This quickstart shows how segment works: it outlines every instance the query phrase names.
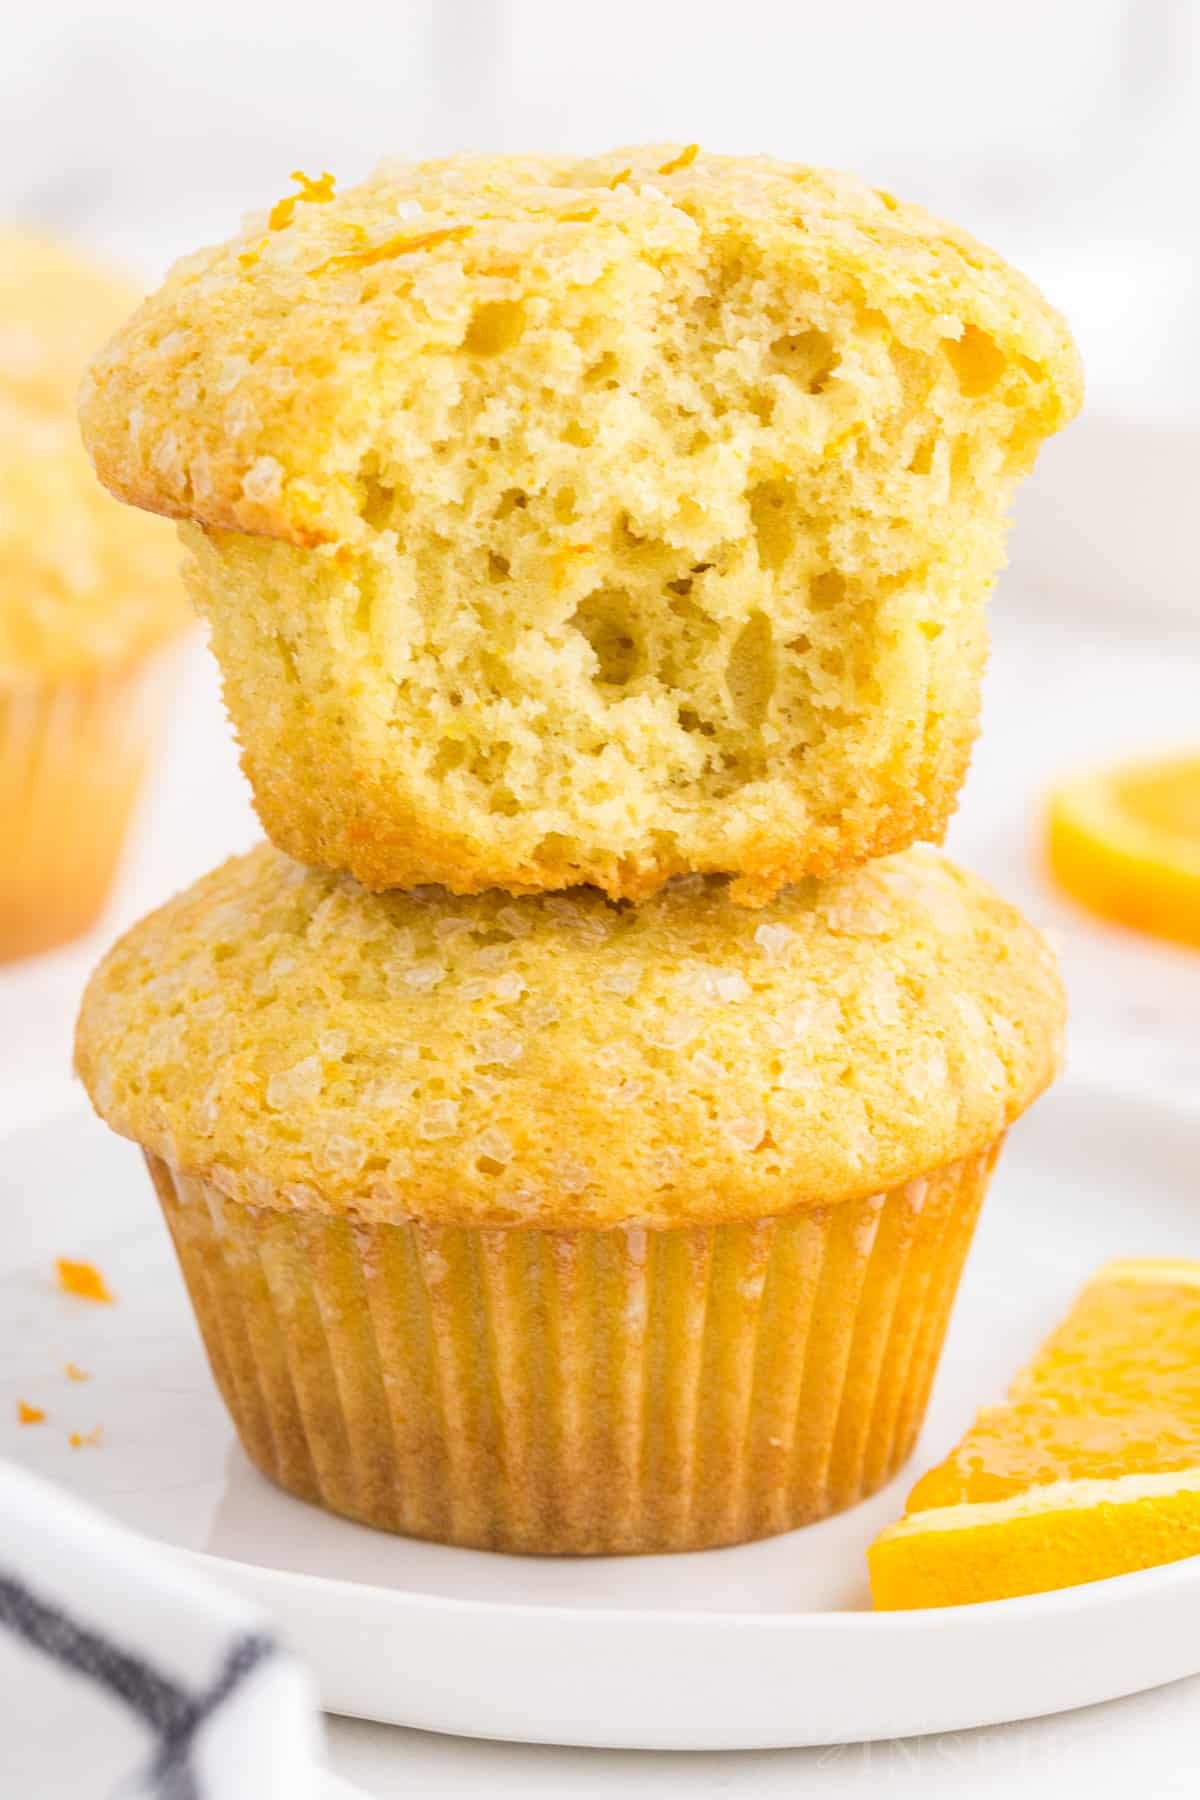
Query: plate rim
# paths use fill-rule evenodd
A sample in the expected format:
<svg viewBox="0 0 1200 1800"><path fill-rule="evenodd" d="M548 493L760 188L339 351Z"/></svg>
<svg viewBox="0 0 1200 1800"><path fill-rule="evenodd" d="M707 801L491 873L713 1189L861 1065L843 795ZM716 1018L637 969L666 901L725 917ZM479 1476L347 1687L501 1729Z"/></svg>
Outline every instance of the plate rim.
<svg viewBox="0 0 1200 1800"><path fill-rule="evenodd" d="M489 1621L516 1620L626 1627L660 1622L666 1625L764 1630L781 1636L790 1631L862 1632L900 1634L915 1629L951 1631L965 1615L1021 1620L1026 1616L1065 1610L1070 1600L1083 1611L1121 1599L1154 1599L1156 1588L1171 1588L1188 1581L1200 1587L1200 1553L1152 1567L1028 1595L926 1608L745 1611L718 1608L608 1607L557 1602L504 1601L448 1595L281 1568L176 1545L163 1544L173 1554L212 1571L233 1570L239 1579L306 1590L316 1598L352 1593L378 1604L417 1614L486 1614Z"/></svg>

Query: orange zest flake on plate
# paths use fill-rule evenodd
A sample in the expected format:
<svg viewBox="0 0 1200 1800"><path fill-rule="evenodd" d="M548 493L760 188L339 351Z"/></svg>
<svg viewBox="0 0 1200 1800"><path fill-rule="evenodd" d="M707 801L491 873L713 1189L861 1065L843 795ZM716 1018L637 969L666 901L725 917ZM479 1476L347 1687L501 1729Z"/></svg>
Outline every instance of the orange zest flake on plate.
<svg viewBox="0 0 1200 1800"><path fill-rule="evenodd" d="M1005 1403L985 1409L945 1460L922 1477L909 1496L904 1518L880 1534L867 1552L874 1603L884 1609L954 1605L1047 1591L1163 1564L1200 1553L1200 1262L1143 1259L1110 1263L1095 1275L1030 1365L1016 1377Z"/></svg>
<svg viewBox="0 0 1200 1800"><path fill-rule="evenodd" d="M98 1447L102 1442L103 1430L102 1426L98 1425L86 1432L70 1432L68 1439L69 1444L72 1449L78 1449L90 1447Z"/></svg>
<svg viewBox="0 0 1200 1800"><path fill-rule="evenodd" d="M83 1369L73 1362L68 1361L64 1366L65 1374L70 1381L77 1383L84 1383L91 1379L90 1372Z"/></svg>
<svg viewBox="0 0 1200 1800"><path fill-rule="evenodd" d="M59 1258L56 1262L57 1281L61 1290L76 1297L100 1303L113 1304L115 1298L99 1270L91 1263Z"/></svg>
<svg viewBox="0 0 1200 1800"><path fill-rule="evenodd" d="M292 221L297 205L304 203L320 204L332 201L335 197L335 177L326 170L318 178L310 178L300 170L293 170L289 178L298 185L298 191L279 200L271 210L268 220L269 230L276 231L286 228Z"/></svg>
<svg viewBox="0 0 1200 1800"><path fill-rule="evenodd" d="M313 268L308 274L315 276L332 271L364 268L414 252L432 248L443 243L460 240L475 228L470 223L434 229L421 234L399 233L375 245L336 254Z"/></svg>
<svg viewBox="0 0 1200 1800"><path fill-rule="evenodd" d="M17 1400L17 1415L18 1423L22 1425L32 1425L44 1422L46 1417L44 1409L30 1404L22 1400Z"/></svg>
<svg viewBox="0 0 1200 1800"><path fill-rule="evenodd" d="M669 175L687 167L696 160L700 146L696 143L688 145L676 156L660 167L658 171L658 175Z"/></svg>

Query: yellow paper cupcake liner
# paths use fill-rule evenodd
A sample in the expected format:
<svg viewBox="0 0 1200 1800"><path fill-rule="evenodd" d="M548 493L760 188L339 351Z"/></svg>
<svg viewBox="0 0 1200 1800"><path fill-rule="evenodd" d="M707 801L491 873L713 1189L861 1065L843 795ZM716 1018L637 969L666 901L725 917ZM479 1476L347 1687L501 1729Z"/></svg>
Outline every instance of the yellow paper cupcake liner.
<svg viewBox="0 0 1200 1800"><path fill-rule="evenodd" d="M78 680L23 682L0 690L0 840L6 848L0 872L0 961L44 950L82 933L93 923L105 904L141 780L148 745L158 716L167 658L161 653L131 669Z"/></svg>
<svg viewBox="0 0 1200 1800"><path fill-rule="evenodd" d="M147 1155L215 1375L247 1453L265 1474L296 1495L380 1528L455 1544L527 1553L622 1553L696 1550L780 1533L846 1507L886 1482L909 1455L920 1427L960 1273L998 1145L873 1198L746 1224L664 1230L556 1231L449 1227L414 1222L366 1225L318 1212L247 1206Z"/></svg>

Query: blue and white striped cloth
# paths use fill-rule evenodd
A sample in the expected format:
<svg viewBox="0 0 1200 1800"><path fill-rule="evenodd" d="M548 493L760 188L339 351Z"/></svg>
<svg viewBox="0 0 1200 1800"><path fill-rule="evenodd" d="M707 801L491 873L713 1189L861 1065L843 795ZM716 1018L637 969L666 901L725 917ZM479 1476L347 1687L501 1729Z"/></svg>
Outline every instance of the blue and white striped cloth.
<svg viewBox="0 0 1200 1800"><path fill-rule="evenodd" d="M61 1491L10 1464L0 1464L0 1629L11 1633L31 1658L47 1658L79 1681L87 1682L139 1723L140 1760L117 1790L121 1800L316 1800L332 1791L322 1771L321 1731L315 1687L307 1671L278 1646L265 1622L252 1608L196 1574L171 1553L100 1516ZM79 1795L97 1795L96 1773L81 1769ZM70 1711L65 1708L61 1729L71 1732ZM7 1700L20 1706L10 1683Z"/></svg>

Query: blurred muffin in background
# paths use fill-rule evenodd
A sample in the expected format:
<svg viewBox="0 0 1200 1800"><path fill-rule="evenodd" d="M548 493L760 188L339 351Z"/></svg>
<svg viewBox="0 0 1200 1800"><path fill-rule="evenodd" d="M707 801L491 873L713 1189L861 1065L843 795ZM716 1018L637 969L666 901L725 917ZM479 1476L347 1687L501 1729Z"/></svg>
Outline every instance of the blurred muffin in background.
<svg viewBox="0 0 1200 1800"><path fill-rule="evenodd" d="M84 260L64 245L25 230L0 228L0 392L8 399L49 411L73 414L81 374L86 361L127 316L138 295L128 282L107 269Z"/></svg>
<svg viewBox="0 0 1200 1800"><path fill-rule="evenodd" d="M28 237L0 235L0 833L7 851L0 875L0 961L51 947L88 928L104 904L140 779L166 665L164 650L189 619L172 530L116 506L97 484L78 440L72 402L85 357L132 301L131 289L53 246Z"/></svg>

